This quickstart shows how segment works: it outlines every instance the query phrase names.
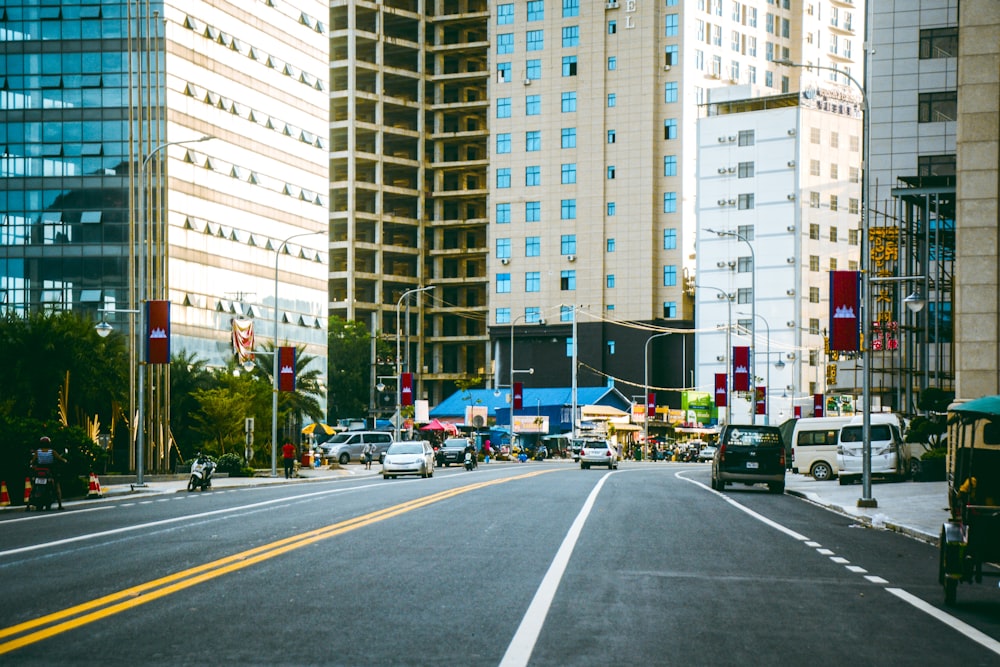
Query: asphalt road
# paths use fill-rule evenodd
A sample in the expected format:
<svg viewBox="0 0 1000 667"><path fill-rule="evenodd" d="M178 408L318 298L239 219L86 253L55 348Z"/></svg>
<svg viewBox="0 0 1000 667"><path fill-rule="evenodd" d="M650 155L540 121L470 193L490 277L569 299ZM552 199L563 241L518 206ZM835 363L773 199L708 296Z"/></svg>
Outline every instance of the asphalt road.
<svg viewBox="0 0 1000 667"><path fill-rule="evenodd" d="M944 664L995 665L1000 661L1000 595L995 582L960 587L958 608L943 610L935 548L902 535L867 528L796 498L738 486L721 495L708 489L706 466L629 466L614 473L557 463L481 466L472 474L453 467L425 480L348 480L106 501L60 513L5 513L0 520L0 662L6 665L94 664L389 665L743 665L747 664L880 665Z"/></svg>

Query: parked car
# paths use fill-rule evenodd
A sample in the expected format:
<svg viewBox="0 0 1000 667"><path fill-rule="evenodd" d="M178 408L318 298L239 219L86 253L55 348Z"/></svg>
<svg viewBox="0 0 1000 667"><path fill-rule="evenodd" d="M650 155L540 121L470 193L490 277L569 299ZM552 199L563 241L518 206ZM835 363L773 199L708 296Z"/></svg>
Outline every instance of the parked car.
<svg viewBox="0 0 1000 667"><path fill-rule="evenodd" d="M583 441L580 453L580 463L582 469L589 469L591 465L607 466L609 470L618 469L618 453L616 448L607 441L600 440L598 441Z"/></svg>
<svg viewBox="0 0 1000 667"><path fill-rule="evenodd" d="M716 451L712 461L711 480L712 489L723 491L728 483L740 482L747 485L766 484L772 493L783 493L785 488L785 450L783 441L778 427L759 425L727 425L720 435Z"/></svg>
<svg viewBox="0 0 1000 667"><path fill-rule="evenodd" d="M335 435L330 439L320 445L319 449L323 457L331 460L335 460L344 466L352 460L361 461L365 445L372 442L377 448L373 459L382 462L385 452L393 442L392 433L380 431L346 431Z"/></svg>
<svg viewBox="0 0 1000 667"><path fill-rule="evenodd" d="M871 466L870 470L872 475L889 476L902 480L907 478L911 470L911 450L902 440L898 419L893 415L871 414L870 419ZM849 484L861 478L863 473L863 415L857 415L850 424L841 428L837 448L837 462L840 485Z"/></svg>
<svg viewBox="0 0 1000 667"><path fill-rule="evenodd" d="M392 444L386 452L382 464L382 475L384 479L394 478L401 475L419 475L423 478L432 477L434 472L435 453L428 441L399 441Z"/></svg>
<svg viewBox="0 0 1000 667"><path fill-rule="evenodd" d="M464 460L464 452L470 441L464 437L453 437L446 439L436 453L436 462L438 466L443 466L447 467L453 463L461 465Z"/></svg>
<svg viewBox="0 0 1000 667"><path fill-rule="evenodd" d="M712 461L717 448L714 444L705 444L701 449L698 454L697 460L700 462Z"/></svg>

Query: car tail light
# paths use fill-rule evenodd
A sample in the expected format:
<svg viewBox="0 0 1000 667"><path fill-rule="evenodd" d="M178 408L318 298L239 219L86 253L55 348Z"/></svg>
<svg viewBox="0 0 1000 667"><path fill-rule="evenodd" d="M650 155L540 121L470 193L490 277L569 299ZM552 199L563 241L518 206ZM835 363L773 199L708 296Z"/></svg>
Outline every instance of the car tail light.
<svg viewBox="0 0 1000 667"><path fill-rule="evenodd" d="M786 460L785 451L784 447L782 445L780 452L780 465L783 469L784 468L786 464Z"/></svg>
<svg viewBox="0 0 1000 667"><path fill-rule="evenodd" d="M725 452L726 448L725 444L720 444L718 447L718 453L720 461L720 462L725 460Z"/></svg>

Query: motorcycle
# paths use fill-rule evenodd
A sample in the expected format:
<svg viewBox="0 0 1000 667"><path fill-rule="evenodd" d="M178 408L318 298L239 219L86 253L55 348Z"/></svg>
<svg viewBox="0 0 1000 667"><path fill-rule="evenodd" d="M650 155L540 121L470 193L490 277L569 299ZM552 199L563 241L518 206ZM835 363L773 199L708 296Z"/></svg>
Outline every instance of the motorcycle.
<svg viewBox="0 0 1000 667"><path fill-rule="evenodd" d="M472 453L466 452L464 456L464 465L466 470L469 471L473 470L477 466Z"/></svg>
<svg viewBox="0 0 1000 667"><path fill-rule="evenodd" d="M206 457L198 456L191 466L191 476L188 483L187 490L189 492L199 489L203 491L211 488L211 481L216 465L215 463Z"/></svg>
<svg viewBox="0 0 1000 667"><path fill-rule="evenodd" d="M52 476L50 470L46 468L37 467L32 470L32 487L26 507L26 511L31 511L33 506L36 510L49 510L56 498L55 481Z"/></svg>

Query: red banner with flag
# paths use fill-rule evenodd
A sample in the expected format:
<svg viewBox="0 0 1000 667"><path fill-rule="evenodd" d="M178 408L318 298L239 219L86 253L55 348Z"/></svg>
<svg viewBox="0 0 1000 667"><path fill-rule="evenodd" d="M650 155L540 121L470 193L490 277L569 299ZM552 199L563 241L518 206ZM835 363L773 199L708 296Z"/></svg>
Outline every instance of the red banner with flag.
<svg viewBox="0 0 1000 667"><path fill-rule="evenodd" d="M409 372L403 372L400 377L400 402L402 406L409 406L413 405L413 374Z"/></svg>
<svg viewBox="0 0 1000 667"><path fill-rule="evenodd" d="M794 407L794 418L799 420L802 416L802 406L797 405L795 406Z"/></svg>
<svg viewBox="0 0 1000 667"><path fill-rule="evenodd" d="M767 390L766 386L757 386L755 396L756 405L755 406L755 414L762 415L766 415L766 394Z"/></svg>
<svg viewBox="0 0 1000 667"><path fill-rule="evenodd" d="M646 398L646 410L647 420L655 418L656 406L656 396L655 392L648 392Z"/></svg>
<svg viewBox="0 0 1000 667"><path fill-rule="evenodd" d="M295 371L295 364L296 350L294 346L278 347L278 385L279 391L286 392L294 392L296 380Z"/></svg>
<svg viewBox="0 0 1000 667"><path fill-rule="evenodd" d="M830 349L834 351L858 351L860 338L860 272L854 271L830 271L830 278Z"/></svg>
<svg viewBox="0 0 1000 667"><path fill-rule="evenodd" d="M823 417L825 404L824 394L814 394L813 401L814 409L813 413L814 417Z"/></svg>
<svg viewBox="0 0 1000 667"><path fill-rule="evenodd" d="M519 382L513 382L512 399L512 409L522 409L523 405L523 383Z"/></svg>
<svg viewBox="0 0 1000 667"><path fill-rule="evenodd" d="M169 364L170 360L170 302L165 300L151 300L146 303L146 334L147 338L146 351L146 360L148 364Z"/></svg>
<svg viewBox="0 0 1000 667"><path fill-rule="evenodd" d="M728 403L727 386L727 373L715 373L715 403L716 407L727 407Z"/></svg>
<svg viewBox="0 0 1000 667"><path fill-rule="evenodd" d="M739 347L733 347L733 382L732 391L750 391L749 352L749 346L743 346Z"/></svg>

